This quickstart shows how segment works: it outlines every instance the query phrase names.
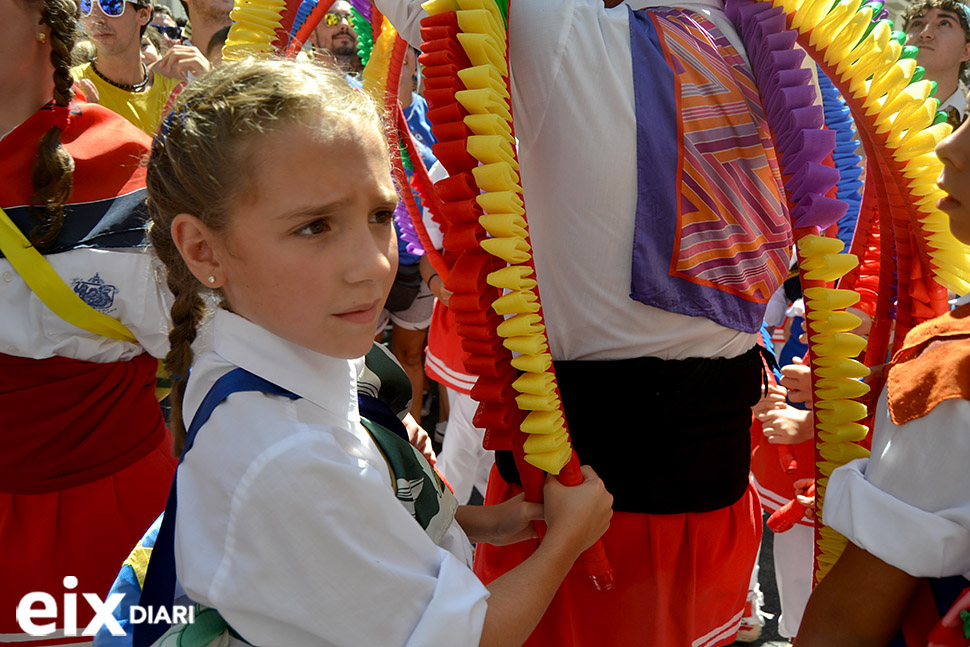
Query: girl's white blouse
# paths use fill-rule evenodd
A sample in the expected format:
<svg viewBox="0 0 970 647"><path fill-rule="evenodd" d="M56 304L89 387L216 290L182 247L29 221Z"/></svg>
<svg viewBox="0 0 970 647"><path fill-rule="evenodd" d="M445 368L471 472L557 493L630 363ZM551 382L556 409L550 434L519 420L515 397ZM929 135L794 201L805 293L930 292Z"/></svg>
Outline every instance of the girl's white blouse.
<svg viewBox="0 0 970 647"><path fill-rule="evenodd" d="M183 407L186 427L215 379L239 366L301 396L298 400L252 392L233 394L214 411L179 470L176 536L176 564L180 584L194 601L216 608L235 631L251 643L265 647L396 645L417 647L477 645L482 632L488 591L470 570L471 546L457 523L452 523L439 546L434 544L396 498L384 459L359 421L355 382L362 361L330 358L296 346L229 312L219 309L212 322L212 350L201 354L192 371Z"/></svg>

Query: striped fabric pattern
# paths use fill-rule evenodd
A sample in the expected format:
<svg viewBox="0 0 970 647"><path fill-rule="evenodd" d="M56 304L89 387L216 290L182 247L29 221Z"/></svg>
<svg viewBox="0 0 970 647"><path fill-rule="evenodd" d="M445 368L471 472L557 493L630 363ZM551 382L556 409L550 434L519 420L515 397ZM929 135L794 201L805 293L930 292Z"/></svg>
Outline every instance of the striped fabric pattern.
<svg viewBox="0 0 970 647"><path fill-rule="evenodd" d="M781 177L758 92L743 59L713 24L700 14L673 9L651 12L679 86L680 142L680 185L679 224L670 274L724 291L759 304L765 303L784 279L787 268L790 237L786 211L779 196L783 195Z"/></svg>

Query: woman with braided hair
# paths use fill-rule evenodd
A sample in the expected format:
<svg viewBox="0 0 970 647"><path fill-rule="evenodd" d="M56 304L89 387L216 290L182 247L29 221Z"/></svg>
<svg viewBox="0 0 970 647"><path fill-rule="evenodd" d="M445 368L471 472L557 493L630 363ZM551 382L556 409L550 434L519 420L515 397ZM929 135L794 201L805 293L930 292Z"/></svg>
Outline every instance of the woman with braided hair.
<svg viewBox="0 0 970 647"><path fill-rule="evenodd" d="M151 143L145 134L104 107L74 102L69 67L78 9L72 0L0 0L0 143L0 447L0 643L32 644L29 635L60 645L91 640L77 637L96 614L81 593L104 596L131 547L161 511L174 470L170 438L154 395L157 359L167 351L167 294L159 289L145 244L144 171L140 164ZM32 591L50 595L58 602L57 616L17 614L18 604ZM60 603L66 593L76 594L76 615Z"/></svg>

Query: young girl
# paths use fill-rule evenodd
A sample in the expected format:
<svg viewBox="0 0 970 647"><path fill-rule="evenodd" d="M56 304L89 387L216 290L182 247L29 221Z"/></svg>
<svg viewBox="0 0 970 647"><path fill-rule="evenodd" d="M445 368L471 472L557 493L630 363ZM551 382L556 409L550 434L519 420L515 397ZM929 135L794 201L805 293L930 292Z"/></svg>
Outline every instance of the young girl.
<svg viewBox="0 0 970 647"><path fill-rule="evenodd" d="M235 633L256 645L519 645L527 638L577 556L607 529L612 498L590 469L584 484L570 489L548 481L544 510L520 499L488 509L459 508L411 447L393 446L382 431L359 417L355 378L396 271L396 241L391 216L397 202L381 120L370 102L331 71L297 63L250 61L224 65L186 89L155 143L148 171L153 245L168 270L168 284L174 294L172 348L165 365L178 377L172 394L175 433L183 436L200 409L211 411L179 468L174 548L178 581L192 600L217 610ZM541 548L527 563L486 588L471 573L469 540L508 543L535 536L531 521L542 516L549 527ZM255 376L267 392L235 392L222 401L212 386L238 367ZM212 346L193 360L192 342L205 309L205 291L220 299L212 320Z"/></svg>
<svg viewBox="0 0 970 647"><path fill-rule="evenodd" d="M796 640L799 647L886 646L900 627L907 644L926 644L926 635L940 615L928 615L947 608L970 583L970 405L970 305L964 304L947 314L914 328L907 336L904 348L894 356L876 413L871 458L855 461L833 472L826 494L825 521L851 541L841 557L813 592ZM949 217L952 234L970 245L970 125L965 124L936 148L945 169L937 182L949 195L937 204ZM891 645L903 644L899 635Z"/></svg>
<svg viewBox="0 0 970 647"><path fill-rule="evenodd" d="M171 439L155 396L156 358L168 351L166 318L170 302L155 280L155 263L147 248L143 157L149 152L149 137L104 107L74 101L69 66L77 24L75 3L69 0L0 0L0 205L0 364L0 643L12 642L25 646L36 644L74 644L90 638L62 636L74 625L83 630L96 614L82 594L103 596L132 546L162 510L175 467ZM44 593L60 601L69 593L79 599L73 619L62 603L56 616L34 621L51 634L43 637L16 617L18 605L28 593Z"/></svg>

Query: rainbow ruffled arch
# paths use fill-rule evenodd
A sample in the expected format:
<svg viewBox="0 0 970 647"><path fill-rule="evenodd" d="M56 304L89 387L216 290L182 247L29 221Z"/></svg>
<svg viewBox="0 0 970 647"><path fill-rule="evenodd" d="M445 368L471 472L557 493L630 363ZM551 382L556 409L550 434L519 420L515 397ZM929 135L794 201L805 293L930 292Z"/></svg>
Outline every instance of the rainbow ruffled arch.
<svg viewBox="0 0 970 647"><path fill-rule="evenodd" d="M422 221L421 212L415 197L416 192L427 207L436 214L438 201L435 195L423 161L417 150L398 99L398 92L401 70L407 45L390 23L374 8L363 11L352 5L353 25L358 35L358 51L365 64L362 76L364 89L380 105L385 107L389 139L393 151L400 153L394 157L394 173L402 200L395 211L395 221L410 253L426 254L443 280L449 275L449 270L431 243ZM379 35L374 39L375 32Z"/></svg>
<svg viewBox="0 0 970 647"><path fill-rule="evenodd" d="M728 0L727 9L747 45L759 86L763 89L779 152L792 213L805 298L812 367L817 446L817 580L825 576L842 551L846 540L824 525L824 498L828 477L836 466L869 454L858 442L867 436L865 399L871 390L858 379L869 375L867 365L885 362L891 326L895 325L896 345L913 325L946 312L946 286L963 294L970 286L970 258L965 247L951 236L945 216L934 207L941 194L934 181L942 168L932 149L951 130L937 114L932 84L923 80L915 62L916 49L902 46L902 35L892 32L891 22L873 17L881 12L881 4L862 4L860 0L824 1L802 0ZM851 254L840 254L845 244L822 233L834 227L848 205L827 195L847 176L822 162L836 149L835 132L822 129L813 85L803 78L803 51L815 61L824 80L848 106L867 156L867 179ZM876 315L869 342L851 333L861 320L844 309L860 302L858 256L879 274L879 285L864 290ZM865 365L853 359L866 350Z"/></svg>

